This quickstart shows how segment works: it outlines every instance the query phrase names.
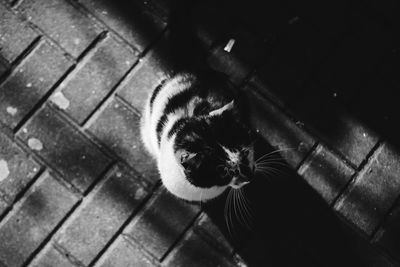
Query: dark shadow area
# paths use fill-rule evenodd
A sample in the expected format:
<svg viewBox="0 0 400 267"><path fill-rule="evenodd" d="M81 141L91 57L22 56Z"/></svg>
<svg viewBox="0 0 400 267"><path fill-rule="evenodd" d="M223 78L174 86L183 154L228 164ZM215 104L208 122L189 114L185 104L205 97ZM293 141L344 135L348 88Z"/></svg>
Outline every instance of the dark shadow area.
<svg viewBox="0 0 400 267"><path fill-rule="evenodd" d="M225 235L232 243L239 254L249 266L374 266L374 260L380 259L369 245L344 225L320 196L298 175L288 167L278 167L280 174L259 175L248 185L244 189L245 195L248 199L253 216L253 225L250 229L240 223L239 212L231 211L235 222L233 226L234 230L228 230L224 215L224 210L226 199L226 195L204 206L206 212ZM273 150L266 143L259 139L257 146L260 156ZM280 160L276 155L275 160Z"/></svg>

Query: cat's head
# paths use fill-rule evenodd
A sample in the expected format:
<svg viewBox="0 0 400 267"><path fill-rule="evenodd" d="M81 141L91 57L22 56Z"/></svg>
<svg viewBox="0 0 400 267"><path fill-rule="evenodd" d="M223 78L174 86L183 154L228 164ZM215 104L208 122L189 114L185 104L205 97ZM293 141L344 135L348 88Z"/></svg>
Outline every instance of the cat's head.
<svg viewBox="0 0 400 267"><path fill-rule="evenodd" d="M174 148L176 161L181 165L188 181L193 185L200 188L223 187L229 186L235 188L239 188L248 183L252 180L254 171L254 159L253 136L251 131L242 121L239 117L233 101L217 109L211 111L208 115L189 120L179 132L176 136Z"/></svg>

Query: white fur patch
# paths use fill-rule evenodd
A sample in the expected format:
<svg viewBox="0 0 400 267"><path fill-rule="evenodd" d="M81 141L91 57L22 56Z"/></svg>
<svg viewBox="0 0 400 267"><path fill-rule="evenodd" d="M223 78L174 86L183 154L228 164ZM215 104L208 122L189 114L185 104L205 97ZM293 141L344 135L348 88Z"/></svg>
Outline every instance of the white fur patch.
<svg viewBox="0 0 400 267"><path fill-rule="evenodd" d="M238 152L232 151L227 148L223 146L222 147L223 149L226 153L232 165L237 165L240 161L240 153Z"/></svg>

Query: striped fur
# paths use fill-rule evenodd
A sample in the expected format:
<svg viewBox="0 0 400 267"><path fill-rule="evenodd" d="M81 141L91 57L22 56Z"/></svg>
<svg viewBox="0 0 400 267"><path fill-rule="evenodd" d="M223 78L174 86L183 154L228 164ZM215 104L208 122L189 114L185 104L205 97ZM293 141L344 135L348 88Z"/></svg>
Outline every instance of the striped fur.
<svg viewBox="0 0 400 267"><path fill-rule="evenodd" d="M164 186L173 194L178 197L190 201L206 201L220 195L234 181L238 187L238 182L232 177L219 179L216 166L228 164L235 157L235 164L239 165L241 158L250 166L252 162L240 154L241 147L235 148L237 142L238 147L245 143L240 141L248 136L237 134L239 140L233 140L230 132L224 133L223 127L216 133L212 128L217 129L217 125L226 124L226 128L247 130L241 125L231 125L237 122L234 107L234 95L228 82L220 74L210 73L203 74L181 73L166 81L151 93L144 108L141 125L141 132L142 140L147 150L157 162L157 166ZM183 164L181 151L194 158L190 161L194 167L190 169ZM203 164L196 174L196 166ZM224 158L224 162L218 162L217 158ZM193 141L193 146L187 144ZM206 162L211 169L207 169Z"/></svg>

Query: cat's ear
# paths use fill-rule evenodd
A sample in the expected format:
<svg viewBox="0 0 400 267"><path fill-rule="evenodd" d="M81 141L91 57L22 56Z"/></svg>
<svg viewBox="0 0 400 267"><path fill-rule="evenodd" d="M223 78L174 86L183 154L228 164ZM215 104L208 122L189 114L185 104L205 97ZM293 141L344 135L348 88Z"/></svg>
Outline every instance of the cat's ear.
<svg viewBox="0 0 400 267"><path fill-rule="evenodd" d="M196 159L197 153L189 152L185 150L181 149L183 150L178 150L175 155L177 160L185 169L188 167L197 164L194 164Z"/></svg>
<svg viewBox="0 0 400 267"><path fill-rule="evenodd" d="M209 115L210 116L216 116L220 115L224 112L228 110L229 110L233 109L234 105L234 100L232 100L232 101L225 105L220 108L217 109L210 112Z"/></svg>

